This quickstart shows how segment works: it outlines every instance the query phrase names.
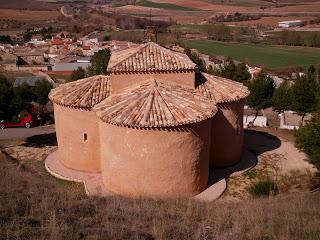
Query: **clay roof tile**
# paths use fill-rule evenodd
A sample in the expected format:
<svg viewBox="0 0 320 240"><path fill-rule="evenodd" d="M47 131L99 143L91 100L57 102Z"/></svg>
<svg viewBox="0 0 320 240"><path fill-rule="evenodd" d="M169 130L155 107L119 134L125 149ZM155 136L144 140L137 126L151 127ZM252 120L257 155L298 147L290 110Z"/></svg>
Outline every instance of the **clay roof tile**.
<svg viewBox="0 0 320 240"><path fill-rule="evenodd" d="M235 101L246 98L250 93L247 87L241 83L231 80L216 76L207 74L203 72L199 78L198 76L197 82L197 86L196 91L197 91L204 96L218 103L222 103Z"/></svg>
<svg viewBox="0 0 320 240"><path fill-rule="evenodd" d="M57 104L65 106L79 108L90 109L94 106L102 101L110 95L110 77L108 76L98 75L100 76L95 76L64 84L61 85L50 92L49 97L51 101Z"/></svg>
<svg viewBox="0 0 320 240"><path fill-rule="evenodd" d="M94 107L94 109L101 120L107 123L124 126L135 127L153 127L151 128L176 126L189 124L199 122L214 116L217 111L215 102L191 89L184 88L184 87L160 80L151 79L136 86L130 88L118 94L112 95Z"/></svg>
<svg viewBox="0 0 320 240"><path fill-rule="evenodd" d="M116 53L111 56L108 66L108 72L124 72L147 71L161 71L184 70L192 70L195 68L195 64L184 54L172 51L154 43L150 42L145 44L139 45Z"/></svg>

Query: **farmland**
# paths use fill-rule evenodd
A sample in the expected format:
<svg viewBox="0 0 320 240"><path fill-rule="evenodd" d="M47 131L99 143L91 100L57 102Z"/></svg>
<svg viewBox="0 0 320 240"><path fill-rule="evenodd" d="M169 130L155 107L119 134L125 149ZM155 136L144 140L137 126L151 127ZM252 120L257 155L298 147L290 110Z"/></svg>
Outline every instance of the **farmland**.
<svg viewBox="0 0 320 240"><path fill-rule="evenodd" d="M275 70L290 67L295 67L297 66L306 67L312 64L320 64L320 49L309 48L303 47L293 47L270 45L243 44L235 43L229 43L221 42L210 40L191 40L185 42L188 47L197 49L201 52L207 54L212 55L229 56L237 60L247 62L247 63Z"/></svg>
<svg viewBox="0 0 320 240"><path fill-rule="evenodd" d="M275 13L279 14L286 13L295 13L304 12L302 13L311 12L319 12L320 5L319 1L297 1L293 0L283 1L278 1L277 8L275 3L270 1L256 0L235 0L231 1L211 0L198 0L194 1L188 0L187 1L181 0L153 0L148 2L164 4L168 3L176 5L182 7L193 8L201 10L209 10L213 12L225 12L232 13L236 12L247 13Z"/></svg>
<svg viewBox="0 0 320 240"><path fill-rule="evenodd" d="M59 12L57 11L43 11L25 10L5 9L0 9L0 19L20 20L21 21L33 20L34 21L45 20L49 20L54 19L59 16Z"/></svg>
<svg viewBox="0 0 320 240"><path fill-rule="evenodd" d="M167 9L181 11L192 11L196 10L196 9L188 7L176 5L171 3L160 3L144 0L137 2L137 5L146 7L155 8Z"/></svg>

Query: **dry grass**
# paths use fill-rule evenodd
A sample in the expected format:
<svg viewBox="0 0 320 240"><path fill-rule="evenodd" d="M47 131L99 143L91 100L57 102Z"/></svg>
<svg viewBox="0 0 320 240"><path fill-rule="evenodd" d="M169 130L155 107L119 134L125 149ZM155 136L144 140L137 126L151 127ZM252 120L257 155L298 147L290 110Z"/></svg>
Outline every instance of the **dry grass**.
<svg viewBox="0 0 320 240"><path fill-rule="evenodd" d="M142 199L127 199L118 197L106 198L89 198L83 195L81 189L64 187L51 179L41 175L19 162L2 159L0 161L0 172L1 176L0 187L0 239L156 239L310 239L320 239L320 208L319 193L289 195L268 199L259 199L240 202L227 202L222 200L212 203L204 203L181 199L162 200Z"/></svg>

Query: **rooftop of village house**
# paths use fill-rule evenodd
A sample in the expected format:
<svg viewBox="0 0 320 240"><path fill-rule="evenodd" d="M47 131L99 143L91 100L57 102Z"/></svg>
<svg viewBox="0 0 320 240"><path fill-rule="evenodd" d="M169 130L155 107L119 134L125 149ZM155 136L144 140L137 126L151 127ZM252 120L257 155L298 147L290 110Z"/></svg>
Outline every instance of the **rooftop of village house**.
<svg viewBox="0 0 320 240"><path fill-rule="evenodd" d="M129 48L125 50L116 53L111 56L108 67L108 72L121 72L154 71L165 71L188 70L192 70L195 68L195 64L190 60L186 54L181 53L172 51L152 42L148 42L148 43Z"/></svg>
<svg viewBox="0 0 320 240"><path fill-rule="evenodd" d="M97 76L91 77L68 83L60 85L58 88L53 89L49 95L49 98L55 103L59 105L78 108L90 109L94 106L102 101L110 95L110 76L99 75Z"/></svg>
<svg viewBox="0 0 320 240"><path fill-rule="evenodd" d="M103 101L94 108L98 116L102 121L116 125L136 127L164 127L184 125L198 122L213 117L217 111L214 102L206 97L189 88L185 88L180 85L165 81L157 80L153 78L135 86L129 88L118 94L113 95Z"/></svg>

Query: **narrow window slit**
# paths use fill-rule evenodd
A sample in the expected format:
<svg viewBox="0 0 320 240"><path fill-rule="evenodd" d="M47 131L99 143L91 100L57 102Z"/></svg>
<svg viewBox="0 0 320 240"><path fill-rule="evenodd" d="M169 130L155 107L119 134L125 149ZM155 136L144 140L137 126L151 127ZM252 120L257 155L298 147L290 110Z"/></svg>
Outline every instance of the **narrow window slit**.
<svg viewBox="0 0 320 240"><path fill-rule="evenodd" d="M84 133L84 141L87 141L87 133Z"/></svg>

